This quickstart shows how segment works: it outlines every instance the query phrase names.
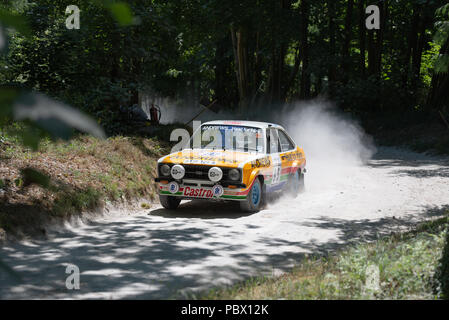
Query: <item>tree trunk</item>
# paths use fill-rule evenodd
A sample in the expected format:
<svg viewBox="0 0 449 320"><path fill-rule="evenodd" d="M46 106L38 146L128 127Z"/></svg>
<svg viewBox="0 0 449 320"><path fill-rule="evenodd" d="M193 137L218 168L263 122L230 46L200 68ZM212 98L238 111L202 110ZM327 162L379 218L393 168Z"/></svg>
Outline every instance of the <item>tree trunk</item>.
<svg viewBox="0 0 449 320"><path fill-rule="evenodd" d="M425 32L426 28L426 20L425 13L421 9L421 18L419 19L418 32L416 46L413 52L412 61L412 77L411 86L413 91L416 92L418 88L419 83L421 66L422 58L422 54L427 36Z"/></svg>
<svg viewBox="0 0 449 320"><path fill-rule="evenodd" d="M388 16L388 0L384 0L384 2L380 2L379 4L380 14L380 30L377 30L376 35L377 33L376 40L376 73L380 78L382 71L382 64L383 44L384 36L386 32L386 24Z"/></svg>
<svg viewBox="0 0 449 320"><path fill-rule="evenodd" d="M309 60L309 49L308 36L309 14L309 4L307 0L301 0L301 29L300 46L300 50L302 61L301 79L300 88L300 98L305 99L310 97L310 91L311 83L310 79Z"/></svg>
<svg viewBox="0 0 449 320"><path fill-rule="evenodd" d="M300 53L301 51L298 47L296 50L295 57L295 61L292 72L291 73L286 85L284 88L283 95L286 98L290 90L293 86L294 85L296 76L298 75L299 69L301 62L301 57Z"/></svg>
<svg viewBox="0 0 449 320"><path fill-rule="evenodd" d="M215 76L214 86L215 96L219 101L220 104L229 105L233 103L233 97L229 96L227 88L227 84L230 80L228 74L228 65L230 64L230 60L226 56L227 49L229 41L229 37L225 37L216 43L215 66L214 72Z"/></svg>
<svg viewBox="0 0 449 320"><path fill-rule="evenodd" d="M330 47L329 48L329 52L331 60L328 69L328 78L329 98L333 98L335 94L336 67L336 47L335 30L336 26L335 21L335 0L328 0L327 4L328 8L328 15L329 19L328 21L329 43Z"/></svg>
<svg viewBox="0 0 449 320"><path fill-rule="evenodd" d="M241 27L235 31L233 27L231 27L231 33L233 44L236 68L237 81L239 93L239 102L240 108L244 109L248 107L250 90L249 89L249 78L247 52L248 51L247 44L247 32L245 28Z"/></svg>
<svg viewBox="0 0 449 320"><path fill-rule="evenodd" d="M377 66L376 67L377 61L376 47L375 38L375 30L368 30L368 75L371 76L376 74Z"/></svg>
<svg viewBox="0 0 449 320"><path fill-rule="evenodd" d="M271 72L269 85L269 89L267 93L268 102L280 103L285 101L285 94L288 90L283 81L284 75L286 49L289 44L282 36L275 36L272 40L271 68ZM291 0L281 0L272 3L273 7L273 15L281 17L286 11L291 9ZM272 33L275 34L283 31L284 29L282 25L272 24Z"/></svg>
<svg viewBox="0 0 449 320"><path fill-rule="evenodd" d="M348 0L347 5L345 20L344 39L342 49L342 62L343 76L342 81L346 84L348 80L347 74L351 65L350 61L350 54L349 50L352 30L352 24L353 4L354 4L353 0Z"/></svg>
<svg viewBox="0 0 449 320"><path fill-rule="evenodd" d="M359 12L359 39L360 53L359 64L360 72L362 79L364 79L366 74L366 61L365 57L366 53L366 36L365 15L365 0L359 0L359 8L358 6Z"/></svg>
<svg viewBox="0 0 449 320"><path fill-rule="evenodd" d="M253 92L252 94L253 96L251 100L251 105L254 103L258 93L258 89L260 85L262 80L261 77L261 72L262 62L259 55L260 31L256 31L256 40L254 56L254 65L252 73L253 73Z"/></svg>
<svg viewBox="0 0 449 320"><path fill-rule="evenodd" d="M410 63L412 56L412 52L416 51L418 35L419 12L419 8L416 4L413 9L413 13L412 18L410 24L410 31L408 37L408 43L404 66L405 66L405 71L402 78L403 86L404 88L408 88L409 76L411 72L410 67Z"/></svg>

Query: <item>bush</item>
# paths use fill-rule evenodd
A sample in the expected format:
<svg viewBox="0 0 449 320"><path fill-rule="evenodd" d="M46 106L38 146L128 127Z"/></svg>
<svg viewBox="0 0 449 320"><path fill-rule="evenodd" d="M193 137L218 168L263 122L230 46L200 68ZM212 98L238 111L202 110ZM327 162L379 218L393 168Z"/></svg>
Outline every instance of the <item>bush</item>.
<svg viewBox="0 0 449 320"><path fill-rule="evenodd" d="M441 287L441 291L444 299L449 299L449 229L447 233L446 231L446 237L445 244L437 273L437 275L438 281Z"/></svg>

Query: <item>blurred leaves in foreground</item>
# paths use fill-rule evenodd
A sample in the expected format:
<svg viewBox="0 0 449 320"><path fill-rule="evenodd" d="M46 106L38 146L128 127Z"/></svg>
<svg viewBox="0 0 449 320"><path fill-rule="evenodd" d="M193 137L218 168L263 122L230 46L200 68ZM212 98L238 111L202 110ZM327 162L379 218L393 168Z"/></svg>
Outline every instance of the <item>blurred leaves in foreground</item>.
<svg viewBox="0 0 449 320"><path fill-rule="evenodd" d="M100 138L105 138L104 130L91 118L80 111L37 92L31 92L15 86L6 87L2 86L0 90L0 129L14 121L23 123L25 125L17 130L10 131L7 133L18 136L26 146L37 149L41 138L47 133L54 139L60 138L68 139L74 134L74 129L91 134ZM26 37L31 36L31 29L24 16L2 4L0 8L0 55L4 54L8 46L8 36L17 32ZM98 5L102 5L108 9L112 15L121 26L131 24L134 19L129 7L125 2L108 1L94 1ZM21 171L24 180L30 183L37 183L44 187L49 187L49 177L33 168L26 168ZM0 269L4 271L20 281L20 276L0 259Z"/></svg>

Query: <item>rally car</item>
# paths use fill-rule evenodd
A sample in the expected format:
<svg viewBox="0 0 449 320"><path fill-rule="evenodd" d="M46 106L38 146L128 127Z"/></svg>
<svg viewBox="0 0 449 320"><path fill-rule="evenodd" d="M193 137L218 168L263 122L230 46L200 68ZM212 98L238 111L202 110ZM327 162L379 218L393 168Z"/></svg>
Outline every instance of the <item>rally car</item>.
<svg viewBox="0 0 449 320"><path fill-rule="evenodd" d="M299 147L280 125L270 123L249 121L212 121L203 124L195 131L187 145L180 151L172 153L158 160L158 177L154 180L159 183L159 198L163 207L167 209L176 209L182 199L201 199L239 201L241 209L246 212L257 212L264 204L269 193L276 192L283 192L295 197L304 189L304 177L306 161L303 149Z"/></svg>

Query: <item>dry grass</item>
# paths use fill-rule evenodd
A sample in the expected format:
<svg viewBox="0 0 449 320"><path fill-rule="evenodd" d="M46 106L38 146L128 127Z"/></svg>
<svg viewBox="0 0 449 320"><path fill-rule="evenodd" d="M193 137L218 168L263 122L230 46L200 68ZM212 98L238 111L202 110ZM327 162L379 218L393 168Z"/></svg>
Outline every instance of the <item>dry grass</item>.
<svg viewBox="0 0 449 320"><path fill-rule="evenodd" d="M17 228L29 225L42 225L44 221L54 217L65 217L98 207L107 202L124 201L142 198L152 201L155 196L155 187L153 179L156 173L156 162L158 157L167 151L157 140L134 137L113 137L106 140L100 140L87 136L80 136L70 141L53 143L45 140L37 152L33 152L21 146L12 139L3 139L0 143L0 228L4 229L9 233L13 233ZM22 168L32 168L40 171L50 177L50 185L45 188L39 185L28 182L21 172Z"/></svg>

